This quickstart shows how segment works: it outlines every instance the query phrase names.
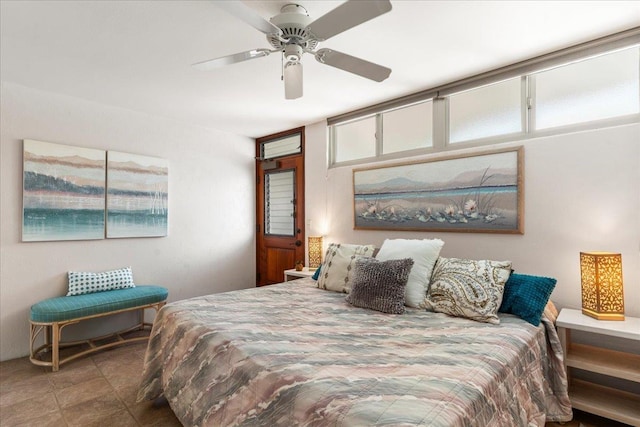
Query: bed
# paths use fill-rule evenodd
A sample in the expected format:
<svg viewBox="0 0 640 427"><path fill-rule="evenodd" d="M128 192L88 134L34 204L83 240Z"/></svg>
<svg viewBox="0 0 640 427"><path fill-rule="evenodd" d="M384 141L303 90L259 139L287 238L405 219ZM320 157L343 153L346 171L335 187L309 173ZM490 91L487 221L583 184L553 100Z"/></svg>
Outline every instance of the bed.
<svg viewBox="0 0 640 427"><path fill-rule="evenodd" d="M193 298L168 304L157 314L146 354L138 400L166 398L177 417L185 426L363 426L382 425L405 426L543 426L546 421L568 421L572 417L560 344L552 321L545 317L538 328L511 314L500 314L500 323L496 325L410 308L400 316L351 306L343 294L319 289L314 280L307 278L274 285Z"/></svg>

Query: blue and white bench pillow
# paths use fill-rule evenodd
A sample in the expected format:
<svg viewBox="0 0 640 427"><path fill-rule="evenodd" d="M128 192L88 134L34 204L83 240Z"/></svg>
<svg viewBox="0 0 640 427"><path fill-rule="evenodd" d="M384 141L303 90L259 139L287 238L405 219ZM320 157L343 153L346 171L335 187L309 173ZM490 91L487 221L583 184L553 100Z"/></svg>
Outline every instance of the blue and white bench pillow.
<svg viewBox="0 0 640 427"><path fill-rule="evenodd" d="M105 291L135 287L133 280L131 267L127 267L121 269L108 271L99 273L83 272L78 272L68 271L68 291L67 296L79 295Z"/></svg>

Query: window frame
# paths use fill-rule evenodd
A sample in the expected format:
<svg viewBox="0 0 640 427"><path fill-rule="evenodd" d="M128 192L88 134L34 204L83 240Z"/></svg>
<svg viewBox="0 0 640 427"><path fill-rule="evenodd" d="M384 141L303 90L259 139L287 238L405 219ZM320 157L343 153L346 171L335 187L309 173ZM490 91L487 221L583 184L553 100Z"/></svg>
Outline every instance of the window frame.
<svg viewBox="0 0 640 427"><path fill-rule="evenodd" d="M287 133L273 139L261 141L259 143L259 159L262 160L271 161L290 156L300 155L303 154L304 147L303 138L303 130L298 130L298 128L295 132ZM297 136L299 144L297 152L293 152L271 157L265 157L265 146L272 143L276 143L285 139L291 138Z"/></svg>
<svg viewBox="0 0 640 427"><path fill-rule="evenodd" d="M536 74L548 69L569 65L574 62L588 60L595 57L626 49L636 49L640 58L640 26L636 28L607 36L485 73L445 85L334 117L327 119L329 142L328 168L342 167L410 157L504 143L524 141L535 138L623 125L640 122L640 109L638 114L631 114L554 127L540 130L536 129L536 107L535 103L536 83ZM449 96L454 94L511 79L520 77L521 132L450 143L449 104ZM432 128L432 147L414 149L382 154L382 117L385 113L429 100L433 101ZM375 156L336 163L335 158L337 145L335 127L367 117L375 115L377 124ZM637 100L640 106L640 92ZM640 59L638 65L640 70Z"/></svg>

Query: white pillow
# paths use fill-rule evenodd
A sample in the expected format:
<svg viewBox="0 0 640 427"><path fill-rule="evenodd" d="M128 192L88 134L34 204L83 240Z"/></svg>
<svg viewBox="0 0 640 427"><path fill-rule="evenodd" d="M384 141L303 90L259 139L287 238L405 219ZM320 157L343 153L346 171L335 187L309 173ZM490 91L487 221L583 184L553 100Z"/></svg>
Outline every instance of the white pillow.
<svg viewBox="0 0 640 427"><path fill-rule="evenodd" d="M360 257L372 257L375 247L370 245L338 244L332 243L328 246L317 283L317 287L323 289L337 292L350 293L352 278L352 272L355 266L356 259Z"/></svg>
<svg viewBox="0 0 640 427"><path fill-rule="evenodd" d="M425 299L433 269L444 243L441 239L386 239L375 257L382 261L394 259L399 259L410 258L414 260L414 264L411 270L405 290L405 305L416 308L425 308Z"/></svg>

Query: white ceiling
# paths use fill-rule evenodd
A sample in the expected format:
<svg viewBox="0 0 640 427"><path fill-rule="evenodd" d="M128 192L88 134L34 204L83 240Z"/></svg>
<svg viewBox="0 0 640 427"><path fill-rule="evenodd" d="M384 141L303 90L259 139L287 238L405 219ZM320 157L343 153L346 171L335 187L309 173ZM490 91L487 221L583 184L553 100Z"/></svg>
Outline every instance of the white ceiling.
<svg viewBox="0 0 640 427"><path fill-rule="evenodd" d="M315 122L328 117L429 88L555 50L640 25L640 1L392 1L392 11L321 43L319 47L329 47L391 68L393 72L386 81L378 83L319 63L310 54L304 57L304 97L297 100L285 100L281 74L281 57L276 54L207 72L194 70L190 64L251 49L270 47L263 34L217 7L213 1L11 1L1 0L0 78L5 81L247 136L257 137ZM300 1L314 20L339 5L341 1ZM267 20L279 12L281 6L291 1L246 1Z"/></svg>

